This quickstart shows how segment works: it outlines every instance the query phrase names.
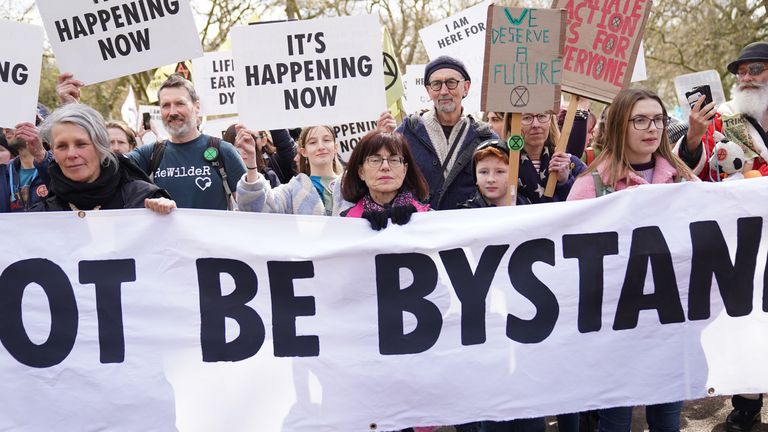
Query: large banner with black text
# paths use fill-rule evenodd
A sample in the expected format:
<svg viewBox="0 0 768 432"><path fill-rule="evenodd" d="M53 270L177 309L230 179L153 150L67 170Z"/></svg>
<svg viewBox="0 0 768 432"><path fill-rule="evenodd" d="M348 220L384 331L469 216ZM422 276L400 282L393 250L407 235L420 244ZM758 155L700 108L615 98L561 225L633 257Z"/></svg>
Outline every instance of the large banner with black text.
<svg viewBox="0 0 768 432"><path fill-rule="evenodd" d="M767 242L764 238L768 179L710 184L649 185L586 201L500 208L419 213L408 224L374 232L364 219L184 210L163 217L144 210L0 215L8 251L0 256L0 367L1 380L0 430L225 431L380 431L490 419L508 419L704 397L709 394L768 392L768 297L765 291Z"/></svg>

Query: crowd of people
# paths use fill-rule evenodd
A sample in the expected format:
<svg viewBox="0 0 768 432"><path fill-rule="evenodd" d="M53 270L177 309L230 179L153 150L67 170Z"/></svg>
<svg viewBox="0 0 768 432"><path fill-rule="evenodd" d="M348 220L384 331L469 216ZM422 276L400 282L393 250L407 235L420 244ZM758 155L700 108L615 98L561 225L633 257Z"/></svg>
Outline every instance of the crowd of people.
<svg viewBox="0 0 768 432"><path fill-rule="evenodd" d="M106 210L144 207L164 215L176 208L188 208L364 218L375 231L410 222L412 213L588 199L647 184L722 180L715 149L719 136L730 134L740 124L747 159L743 168L768 176L768 42L748 44L726 68L737 77L732 100L718 106L701 98L693 105L689 118L670 127L672 121L662 100L650 90L623 89L598 118L587 101L580 102L565 151L557 151L564 112L523 113L519 116L524 144L520 151L518 184L509 184L511 114L487 112L483 121L464 110L462 103L473 85L462 60L443 55L425 66L424 87L434 105L430 110L410 114L399 123L389 111L382 112L375 129L359 141L345 165L339 158L339 146L332 127L323 125L302 128L296 143L288 130L256 130L253 125L231 125L222 139L199 132L199 100L192 82L173 74L157 91L162 121L170 136L167 140L142 144L139 134L120 121L106 121L97 111L79 102L82 83L70 74L61 74L57 88L62 105L51 113L40 106L37 125L24 122L0 133L0 212ZM733 396L733 410L725 421L728 432L748 432L761 415L762 395ZM650 431L679 431L682 401L645 407ZM544 418L497 422L483 421L456 426L459 431L503 431L536 432L545 430ZM600 432L629 432L632 407L616 407L585 414L595 416ZM558 415L559 431L576 432L583 426L579 412ZM545 191L551 173L557 180L553 195L548 197Z"/></svg>

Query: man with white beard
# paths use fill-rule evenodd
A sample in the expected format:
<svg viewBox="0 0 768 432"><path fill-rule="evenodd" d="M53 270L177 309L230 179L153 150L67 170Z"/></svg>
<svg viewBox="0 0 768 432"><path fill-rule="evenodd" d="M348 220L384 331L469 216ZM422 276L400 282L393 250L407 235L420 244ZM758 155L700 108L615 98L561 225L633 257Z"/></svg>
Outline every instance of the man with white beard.
<svg viewBox="0 0 768 432"><path fill-rule="evenodd" d="M714 147L713 131L721 132L728 139L740 145L744 151L747 158L743 171L758 170L764 176L768 175L768 153L766 128L768 128L768 42L755 42L743 48L738 58L727 65L728 71L736 75L737 83L733 91L733 99L715 108L714 102L703 106L704 96L693 106L689 118L689 129L686 137L682 138L676 147L679 155L703 181L717 181L719 177L718 173L708 168L708 161Z"/></svg>

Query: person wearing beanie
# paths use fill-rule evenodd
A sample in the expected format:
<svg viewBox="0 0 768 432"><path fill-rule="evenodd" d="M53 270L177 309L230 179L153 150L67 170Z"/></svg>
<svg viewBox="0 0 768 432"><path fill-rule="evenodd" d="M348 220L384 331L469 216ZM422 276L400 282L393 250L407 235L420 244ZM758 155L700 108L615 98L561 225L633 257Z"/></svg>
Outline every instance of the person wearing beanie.
<svg viewBox="0 0 768 432"><path fill-rule="evenodd" d="M686 135L679 140L675 148L678 154L700 179L707 181L718 181L721 177L716 170L710 169L708 162L715 146L714 131L722 133L727 139L741 145L747 158L743 171L758 170L763 176L768 175L768 71L768 42L754 42L744 47L737 58L726 65L728 71L736 76L737 83L732 92L732 99L716 107L714 101L705 105L703 96L693 105L689 117L689 126ZM727 430L739 432L751 429L751 421L747 429L736 428ZM755 408L750 405L750 412Z"/></svg>
<svg viewBox="0 0 768 432"><path fill-rule="evenodd" d="M425 176L430 189L430 207L437 210L454 209L472 197L476 190L471 170L472 160L475 148L484 141L498 137L490 128L488 124L475 119L464 111L462 101L468 94L471 84L471 79L463 63L458 59L447 56L439 56L426 65L424 79L425 89L434 105L432 109L419 113L414 113L407 117L399 126L389 111L382 112L377 125L378 129L387 132L397 131L405 136L419 168Z"/></svg>

